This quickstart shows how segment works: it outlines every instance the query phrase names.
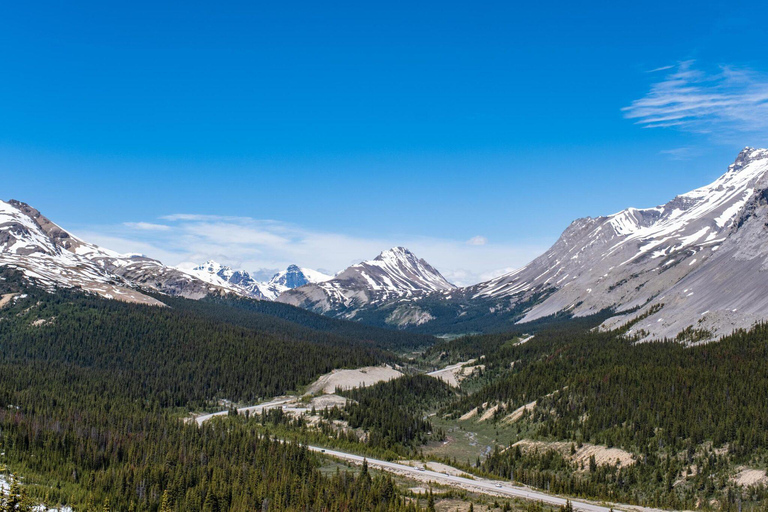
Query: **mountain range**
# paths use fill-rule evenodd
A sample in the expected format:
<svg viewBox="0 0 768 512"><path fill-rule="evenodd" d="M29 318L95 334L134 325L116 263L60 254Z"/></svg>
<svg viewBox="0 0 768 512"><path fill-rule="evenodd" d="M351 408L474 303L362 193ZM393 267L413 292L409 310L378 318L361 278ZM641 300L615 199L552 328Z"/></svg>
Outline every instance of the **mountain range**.
<svg viewBox="0 0 768 512"><path fill-rule="evenodd" d="M286 291L309 284L319 283L330 280L334 277L318 271L306 268L301 268L296 265L290 265L283 271L274 274L268 282L258 282L245 270L234 270L230 267L222 265L210 259L205 264L195 266L190 269L179 268L202 280L218 286L227 287L233 287L238 294L256 299L267 300L274 300L281 294Z"/></svg>
<svg viewBox="0 0 768 512"><path fill-rule="evenodd" d="M553 316L607 315L603 328L623 327L638 339L676 338L689 342L709 340L768 318L768 236L768 150L745 148L722 176L710 184L678 196L663 205L645 209L629 208L612 215L576 219L549 250L522 268L485 282L460 289L447 281L434 267L402 246L386 250L372 260L356 264L333 276L292 265L266 282L258 282L248 273L210 261L190 268L174 268L142 255L122 255L76 238L25 203L17 201L0 202L0 265L18 269L30 280L44 287L78 287L105 297L150 304L161 304L155 292L197 299L210 295L234 294L260 300L274 300L335 317L384 326L434 333L455 333L512 329L515 324L541 320Z"/></svg>
<svg viewBox="0 0 768 512"><path fill-rule="evenodd" d="M356 276L362 268L351 267L331 281L286 292L278 300L327 314L404 328L415 328L436 333L510 329L513 323L525 323L556 315L585 316L610 311L614 313L603 325L604 329L626 326L628 333L641 339L678 338L685 341L707 340L744 328L768 317L768 243L768 150L745 148L722 176L710 184L678 196L663 205L645 209L629 208L613 215L576 219L549 250L522 268L485 282L459 289L446 284L399 297L375 295L378 284L366 286L365 277L342 281L341 276Z"/></svg>

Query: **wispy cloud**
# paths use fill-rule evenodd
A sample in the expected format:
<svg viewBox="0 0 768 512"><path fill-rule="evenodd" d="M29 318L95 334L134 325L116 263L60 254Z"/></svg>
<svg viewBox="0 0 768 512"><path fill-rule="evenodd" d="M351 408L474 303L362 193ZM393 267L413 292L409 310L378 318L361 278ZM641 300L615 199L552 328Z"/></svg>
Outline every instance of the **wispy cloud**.
<svg viewBox="0 0 768 512"><path fill-rule="evenodd" d="M354 263L375 257L383 250L403 244L435 266L449 280L460 285L472 284L526 264L547 248L542 244L503 244L489 243L485 237L477 236L467 240L459 240L413 236L404 238L351 236L347 234L312 230L284 222L238 217L224 217L181 213L162 217L165 224L146 222L128 222L118 225L92 226L77 233L82 238L120 252L140 252L170 265L202 262L210 259L253 272L269 268L268 273L293 263L306 267L336 272Z"/></svg>
<svg viewBox="0 0 768 512"><path fill-rule="evenodd" d="M161 224L157 224L144 222L125 222L124 224L125 226L133 229L149 231L166 231L170 230L170 226Z"/></svg>
<svg viewBox="0 0 768 512"><path fill-rule="evenodd" d="M481 246L486 245L488 241L486 237L480 236L476 236L466 241L467 245L477 246Z"/></svg>
<svg viewBox="0 0 768 512"><path fill-rule="evenodd" d="M693 147L679 147L660 151L660 154L665 155L672 160L682 161L691 159L697 156L701 153L700 149Z"/></svg>
<svg viewBox="0 0 768 512"><path fill-rule="evenodd" d="M624 116L647 128L672 127L689 132L707 134L726 140L749 133L768 136L768 76L749 69L722 65L714 73L695 68L695 61L684 61L671 68L661 81L653 84L647 94L623 109Z"/></svg>

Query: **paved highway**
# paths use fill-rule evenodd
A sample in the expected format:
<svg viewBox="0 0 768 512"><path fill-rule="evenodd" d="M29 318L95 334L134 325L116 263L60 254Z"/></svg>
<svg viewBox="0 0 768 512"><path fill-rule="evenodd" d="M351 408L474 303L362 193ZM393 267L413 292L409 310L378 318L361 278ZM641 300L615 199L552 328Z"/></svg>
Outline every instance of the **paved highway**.
<svg viewBox="0 0 768 512"><path fill-rule="evenodd" d="M363 460L367 460L369 467L411 477L417 480L442 484L460 488L470 491L493 495L525 499L560 506L566 504L566 498L553 495L525 487L513 485L508 481L498 481L485 479L477 477L468 478L410 466L399 463L379 460L320 447L308 446L310 450L353 463L362 464ZM612 510L636 511L641 512L664 512L657 509L628 505L616 505L606 506L595 503L569 498L575 510L591 512L608 512Z"/></svg>

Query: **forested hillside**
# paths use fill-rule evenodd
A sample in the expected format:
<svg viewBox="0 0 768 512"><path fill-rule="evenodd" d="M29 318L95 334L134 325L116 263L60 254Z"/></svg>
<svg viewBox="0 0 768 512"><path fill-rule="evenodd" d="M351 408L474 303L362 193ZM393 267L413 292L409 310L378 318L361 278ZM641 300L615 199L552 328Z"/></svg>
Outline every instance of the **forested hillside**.
<svg viewBox="0 0 768 512"><path fill-rule="evenodd" d="M367 342L374 346L388 350L409 350L431 346L437 340L432 336L372 326L356 322L344 321L317 314L300 308L277 302L252 300L232 296L210 297L197 301L173 297L162 296L162 301L176 309L182 309L244 327L255 328L282 336L289 335L295 338L321 340L326 338L338 341L351 339L354 343Z"/></svg>
<svg viewBox="0 0 768 512"><path fill-rule="evenodd" d="M199 426L183 423L174 410L202 406L215 399L252 400L293 390L333 368L374 364L395 358L365 342L355 343L352 337L313 332L302 325L282 332L283 319L271 324L268 316L253 319L249 328L183 307L149 307L101 299L68 290L53 294L25 285L15 273L4 271L0 280L0 296L6 297L0 315L0 445L3 464L26 477L24 491L36 501L74 506L76 510L252 510L256 509L283 510L416 510L401 497L391 480L366 473L356 478L343 473L328 477L319 472L317 457L301 447L261 438L256 430L234 423Z"/></svg>
<svg viewBox="0 0 768 512"><path fill-rule="evenodd" d="M739 467L764 468L768 455L768 412L764 397L768 396L768 326L761 324L749 331L740 331L715 343L690 347L674 341L638 344L616 332L597 332L589 329L589 320L540 330L522 345L513 335L478 336L459 339L433 347L425 354L433 360L441 358L448 360L483 356L484 372L472 382L474 393L464 395L443 411L454 419L476 408L478 415L491 410L494 428L526 442L513 449L504 446L479 464L483 470L554 491L673 508L692 508L703 500L718 499L720 503L766 499L765 487L756 487L743 495L733 479ZM584 445L620 448L633 456L632 464L578 465L576 451ZM572 449L559 450L563 442Z"/></svg>
<svg viewBox="0 0 768 512"><path fill-rule="evenodd" d="M346 339L337 340L319 335L321 343L312 342L309 335L297 339L237 326L169 308L141 306L85 296L70 291L52 295L30 290L26 297L15 300L3 310L4 321L0 323L0 340L6 364L46 363L113 373L113 378L125 380L126 391L136 398L149 394L162 406L187 406L216 398L251 401L261 397L274 396L308 383L316 376L336 368L363 366L390 360L391 356L363 344L353 345Z"/></svg>

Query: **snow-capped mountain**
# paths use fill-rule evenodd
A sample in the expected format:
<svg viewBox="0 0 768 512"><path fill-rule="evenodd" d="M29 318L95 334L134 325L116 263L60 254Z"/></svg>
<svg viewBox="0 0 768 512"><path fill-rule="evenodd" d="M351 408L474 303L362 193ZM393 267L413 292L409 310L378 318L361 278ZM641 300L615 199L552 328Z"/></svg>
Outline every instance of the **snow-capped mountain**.
<svg viewBox="0 0 768 512"><path fill-rule="evenodd" d="M382 253L374 259L353 265L329 280L323 282L307 285L284 292L278 297L278 301L346 318L353 318L360 308L388 303L394 300L404 300L416 298L432 292L449 290L456 288L427 262L417 257L407 249L402 247L395 247Z"/></svg>
<svg viewBox="0 0 768 512"><path fill-rule="evenodd" d="M321 272L292 265L285 270L277 273L267 282L257 282L247 271L235 270L228 266L222 265L210 259L206 263L190 268L178 267L183 271L212 284L229 288L241 295L264 300L275 300L281 293L294 288L308 284L326 281L333 278Z"/></svg>
<svg viewBox="0 0 768 512"><path fill-rule="evenodd" d="M270 298L274 300L284 292L309 284L313 284L325 282L330 280L334 277L318 271L306 268L301 268L295 265L290 265L287 269L276 274L266 284L266 289Z"/></svg>
<svg viewBox="0 0 768 512"><path fill-rule="evenodd" d="M585 316L609 309L616 314L602 325L606 328L626 326L629 333L643 339L676 338L689 342L711 339L768 319L768 208L768 150L745 148L722 176L710 184L678 196L663 205L646 209L629 208L613 215L575 220L549 250L521 269L467 288L454 288L429 266L401 275L399 261L413 265L417 259L402 249L387 251L374 261L355 265L324 284L302 287L283 294L278 300L326 314L399 327L414 327L434 333L510 329L513 322L527 322L560 313Z"/></svg>
<svg viewBox="0 0 768 512"><path fill-rule="evenodd" d="M614 327L635 321L629 332L647 339L677 336L682 330L697 331L697 338L713 338L768 317L768 192L768 150L745 148L724 174L713 183L676 197L665 205L644 209L629 208L610 216L578 219L571 224L551 248L524 268L466 289L467 296L476 301L490 302L496 313L506 311L537 293L547 297L527 311L520 321L528 321L564 311L581 317L611 307L618 315L606 322L605 327Z"/></svg>
<svg viewBox="0 0 768 512"><path fill-rule="evenodd" d="M182 266L176 267L180 270L202 280L217 286L225 287L240 295L258 299L271 299L263 292L266 288L264 284L253 279L248 272L240 270L234 270L228 266L222 265L210 259L206 263L189 268Z"/></svg>
<svg viewBox="0 0 768 512"><path fill-rule="evenodd" d="M644 340L677 336L685 342L711 339L768 319L768 193L768 150L745 148L722 176L709 185L678 196L662 206L642 209L630 208L612 215L575 220L549 250L521 269L470 287L456 288L426 262L400 246L381 253L377 258L354 265L333 277L292 265L266 283L256 281L250 274L211 262L188 269L171 268L145 256L119 254L76 238L26 204L16 201L0 202L0 265L18 269L29 279L45 287L78 287L111 298L154 304L160 302L141 291L146 289L193 298L225 293L279 301L338 317L432 332L457 332L510 329L512 322L524 322L563 312L580 317L609 309L615 315L604 323L605 328L627 325L628 332Z"/></svg>
<svg viewBox="0 0 768 512"><path fill-rule="evenodd" d="M105 297L140 303L159 304L157 300L141 292L138 288L155 290L163 293L197 299L212 293L225 293L230 289L202 281L188 274L141 255L122 255L81 240L52 222L35 209L24 203L14 200L0 202L0 265L19 270L29 279L46 288L63 287L78 287Z"/></svg>

